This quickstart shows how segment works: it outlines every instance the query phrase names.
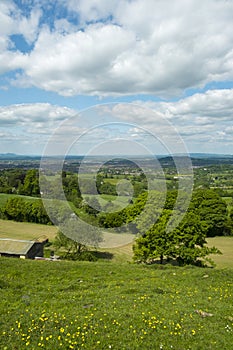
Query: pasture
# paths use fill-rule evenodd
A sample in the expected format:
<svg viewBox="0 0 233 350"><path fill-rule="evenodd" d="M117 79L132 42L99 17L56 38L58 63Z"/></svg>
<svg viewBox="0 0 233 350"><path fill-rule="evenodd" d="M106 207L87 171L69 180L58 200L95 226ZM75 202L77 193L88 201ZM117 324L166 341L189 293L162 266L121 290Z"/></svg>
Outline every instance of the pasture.
<svg viewBox="0 0 233 350"><path fill-rule="evenodd" d="M6 220L1 220L0 218L0 238L7 238L18 239L33 240L45 235L47 237L52 241L55 237L56 233L58 229L54 226L50 225L44 225L31 223L10 221Z"/></svg>
<svg viewBox="0 0 233 350"><path fill-rule="evenodd" d="M224 254L212 257L218 266L214 268L182 267L156 264L149 266L132 264L132 243L120 245L121 240L129 239L119 235L110 237L117 245L111 249L103 247L100 250L104 258L97 262L36 261L6 258L0 258L0 349L9 350L36 349L76 349L99 350L111 349L122 350L149 350L153 349L194 350L206 350L230 349L232 344L233 330L233 237L217 237L208 239L208 244L217 246ZM56 235L57 227L0 220L0 237L8 237L22 239L33 239L45 234L52 241ZM113 259L107 259L108 255Z"/></svg>
<svg viewBox="0 0 233 350"><path fill-rule="evenodd" d="M40 349L74 349L103 350L107 349L126 350L149 350L153 349L194 350L228 350L232 347L233 325L233 307L232 303L233 289L233 269L206 269L194 267L178 267L154 265L146 266L123 263L95 262L35 261L5 258L0 258L0 292L1 296L0 313L0 348L5 350Z"/></svg>
<svg viewBox="0 0 233 350"><path fill-rule="evenodd" d="M219 268L232 268L233 270L233 237L213 237L211 238L207 238L207 242L209 246L215 246L223 253L220 255L212 255L211 257L214 261L218 269Z"/></svg>

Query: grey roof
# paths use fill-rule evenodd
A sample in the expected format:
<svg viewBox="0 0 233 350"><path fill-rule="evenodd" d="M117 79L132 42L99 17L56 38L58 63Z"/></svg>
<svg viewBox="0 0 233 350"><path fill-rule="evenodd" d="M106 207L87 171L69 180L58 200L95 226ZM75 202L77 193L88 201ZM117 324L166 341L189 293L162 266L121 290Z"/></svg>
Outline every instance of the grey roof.
<svg viewBox="0 0 233 350"><path fill-rule="evenodd" d="M19 255L26 255L33 245L34 245L35 241L22 240L18 240L14 239L2 238L4 239L0 239L0 253Z"/></svg>

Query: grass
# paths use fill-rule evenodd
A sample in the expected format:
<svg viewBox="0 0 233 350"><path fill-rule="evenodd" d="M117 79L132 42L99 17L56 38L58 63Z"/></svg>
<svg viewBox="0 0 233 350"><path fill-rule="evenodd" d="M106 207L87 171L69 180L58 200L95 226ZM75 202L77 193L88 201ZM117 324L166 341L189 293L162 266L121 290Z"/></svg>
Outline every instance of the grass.
<svg viewBox="0 0 233 350"><path fill-rule="evenodd" d="M177 267L169 265L156 265L147 266L128 263L132 258L132 243L105 249L99 249L103 256L113 256L112 260L102 260L98 262L34 261L5 258L0 258L0 350L74 349L103 350L107 349L126 350L148 349L199 350L231 349L233 330L233 237L216 237L208 239L208 244L219 248L224 254L213 256L218 268ZM23 239L33 239L45 234L52 241L58 228L51 226L0 220L0 237L7 237ZM119 245L121 237L117 234L112 238Z"/></svg>
<svg viewBox="0 0 233 350"><path fill-rule="evenodd" d="M19 259L0 258L0 321L1 327L0 348L5 350L26 349L82 349L95 350L102 349L131 350L170 349L181 350L191 349L216 350L222 349L228 350L232 347L233 324L233 307L232 303L233 285L233 270L207 269L190 267L182 268L167 266L143 266L121 263L97 262L99 263L73 262L24 261ZM202 311L206 313L207 317L202 317Z"/></svg>
<svg viewBox="0 0 233 350"><path fill-rule="evenodd" d="M28 240L32 240L38 238L43 235L50 239L48 240L53 240L55 236L58 229L54 226L47 225L43 225L31 223L19 222L4 220L0 220L0 238L24 239Z"/></svg>
<svg viewBox="0 0 233 350"><path fill-rule="evenodd" d="M133 252L132 247L132 243L130 243L123 246L120 246L112 248L104 249L105 248L101 248L98 250L102 253L105 253L108 257L108 254L111 254L111 260L112 262L121 263L132 262Z"/></svg>
<svg viewBox="0 0 233 350"><path fill-rule="evenodd" d="M218 268L232 268L233 270L233 237L212 237L214 238L209 238L208 237L207 242L209 246L216 246L222 253L222 255L214 255L210 256L214 261L216 264Z"/></svg>

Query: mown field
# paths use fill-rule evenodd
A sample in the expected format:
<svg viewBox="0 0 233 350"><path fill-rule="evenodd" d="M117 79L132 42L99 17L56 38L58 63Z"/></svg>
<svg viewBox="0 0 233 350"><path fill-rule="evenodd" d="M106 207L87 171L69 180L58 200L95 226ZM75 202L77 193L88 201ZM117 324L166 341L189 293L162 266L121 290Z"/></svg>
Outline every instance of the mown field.
<svg viewBox="0 0 233 350"><path fill-rule="evenodd" d="M20 239L33 240L38 238L41 236L45 235L49 240L53 240L58 230L55 226L49 225L44 225L31 223L10 221L6 220L1 220L0 218L0 238L7 238Z"/></svg>
<svg viewBox="0 0 233 350"><path fill-rule="evenodd" d="M233 269L233 237L215 237L211 238L207 238L207 242L209 246L215 246L223 253L220 255L212 255L211 257L214 261L217 267L220 268L228 268L228 267Z"/></svg>

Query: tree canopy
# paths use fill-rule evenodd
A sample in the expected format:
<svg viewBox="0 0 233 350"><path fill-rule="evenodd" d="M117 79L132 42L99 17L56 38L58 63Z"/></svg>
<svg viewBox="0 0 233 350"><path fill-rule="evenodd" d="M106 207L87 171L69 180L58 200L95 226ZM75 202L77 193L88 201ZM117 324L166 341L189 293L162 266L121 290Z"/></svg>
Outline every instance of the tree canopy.
<svg viewBox="0 0 233 350"><path fill-rule="evenodd" d="M151 220L151 211L145 211L143 215L143 220L140 219L137 226L141 235L136 241L133 247L134 255L134 260L140 262L152 262L159 258L161 264L165 259L175 259L180 265L189 264L203 264L205 260L211 263L213 262L207 256L214 253L220 253L219 250L214 247L210 248L206 246L206 235L211 228L201 215L204 207L213 202L209 201L203 203L198 193L194 199L198 199L199 203L199 207L192 202L189 209L186 213L181 222L171 230L168 229L168 223L173 214L174 214L172 209L164 209L156 222L145 232L145 228ZM168 198L165 206L171 208L171 203L175 202L173 194L169 201ZM174 220L179 217L179 206L176 213ZM223 204L215 199L215 203L222 205Z"/></svg>

